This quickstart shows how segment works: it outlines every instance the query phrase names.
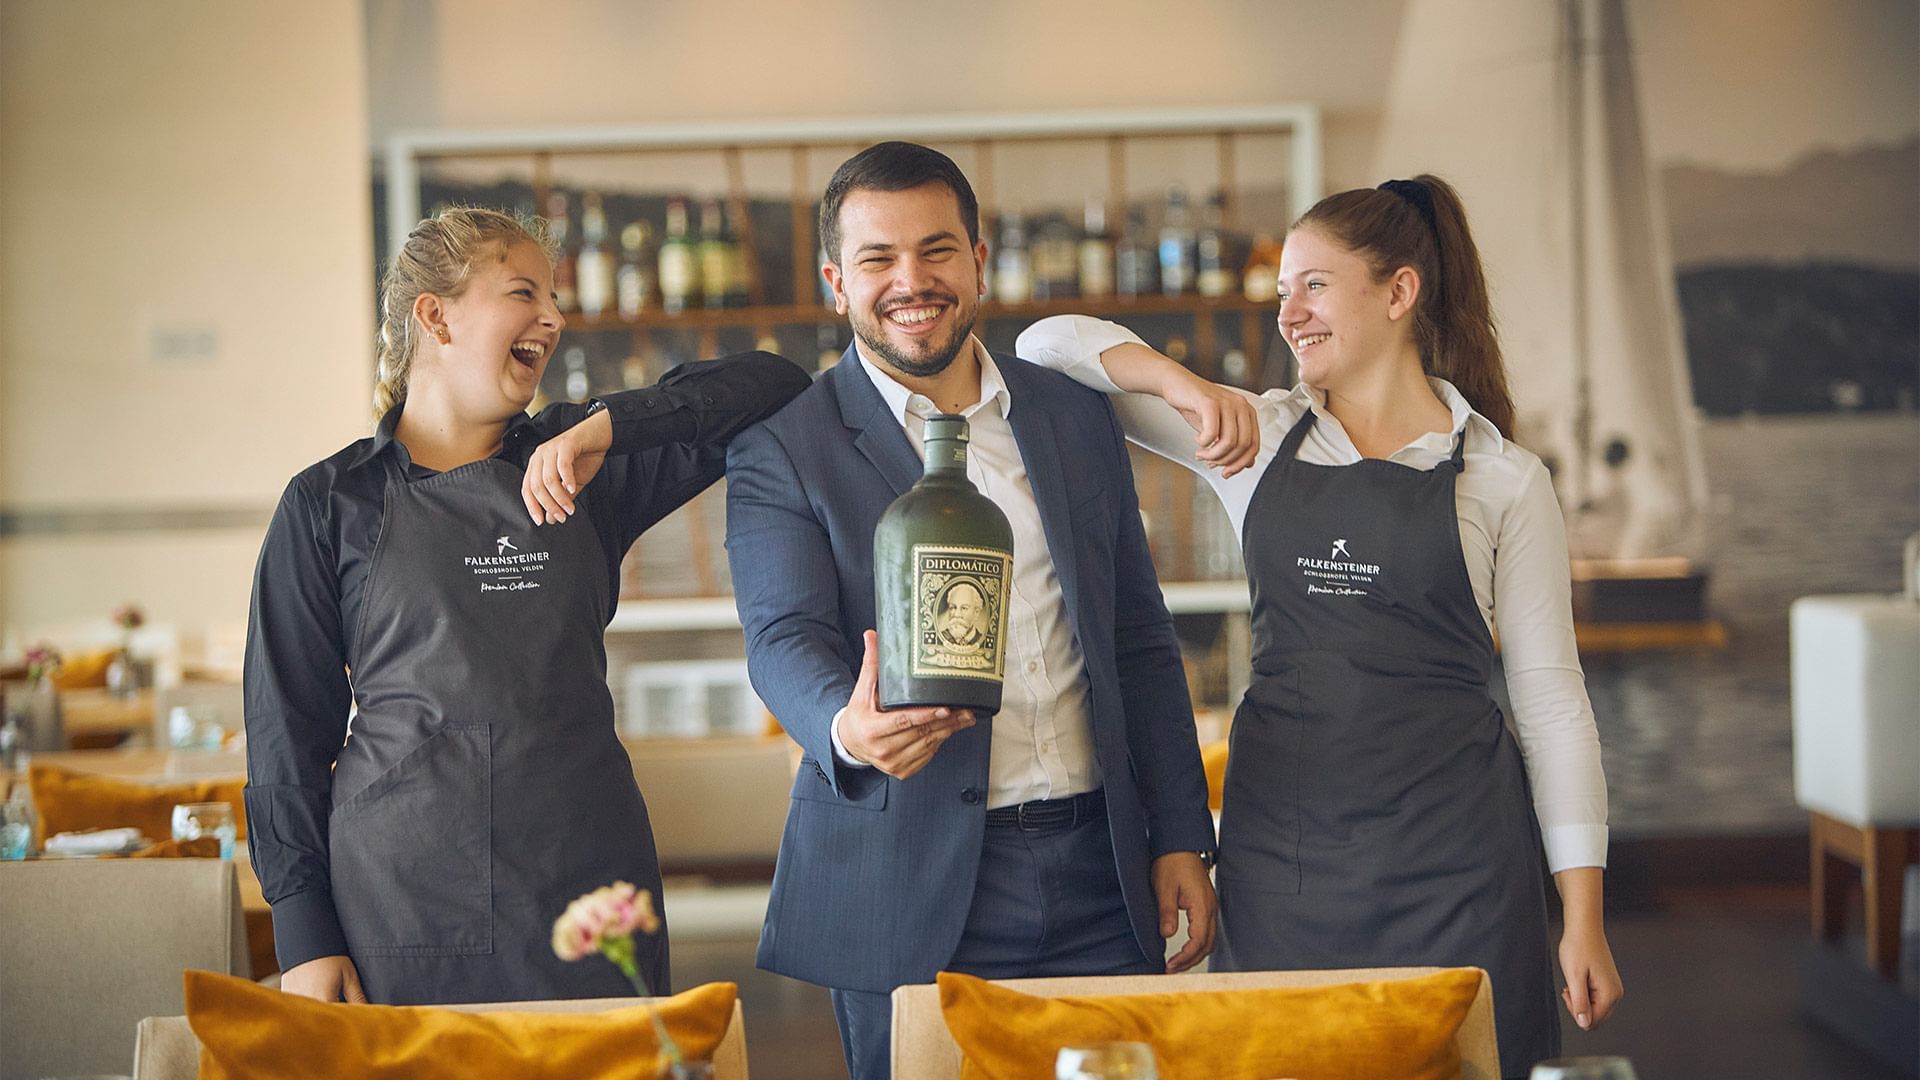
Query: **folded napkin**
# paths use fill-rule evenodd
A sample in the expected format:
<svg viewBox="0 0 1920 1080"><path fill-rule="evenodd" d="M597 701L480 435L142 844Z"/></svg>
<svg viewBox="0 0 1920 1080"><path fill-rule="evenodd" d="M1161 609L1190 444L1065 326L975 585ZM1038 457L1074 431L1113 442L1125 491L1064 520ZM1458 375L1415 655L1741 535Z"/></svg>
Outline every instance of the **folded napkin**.
<svg viewBox="0 0 1920 1080"><path fill-rule="evenodd" d="M146 845L147 840L138 828L115 828L80 832L64 832L48 838L44 847L48 853L71 855L116 853Z"/></svg>

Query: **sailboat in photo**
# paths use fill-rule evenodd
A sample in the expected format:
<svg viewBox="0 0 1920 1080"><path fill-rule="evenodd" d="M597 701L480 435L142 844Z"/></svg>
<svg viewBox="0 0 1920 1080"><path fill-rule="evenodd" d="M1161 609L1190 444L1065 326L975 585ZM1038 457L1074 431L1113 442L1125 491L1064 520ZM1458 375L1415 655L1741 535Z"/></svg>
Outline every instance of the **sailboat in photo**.
<svg viewBox="0 0 1920 1080"><path fill-rule="evenodd" d="M1375 172L1383 177L1432 172L1453 181L1466 200L1489 277L1517 407L1517 439L1548 462L1567 518L1583 644L1661 644L1718 639L1704 608L1707 487L1660 191L1650 169L1624 0L1413 0L1408 6L1391 79Z"/></svg>

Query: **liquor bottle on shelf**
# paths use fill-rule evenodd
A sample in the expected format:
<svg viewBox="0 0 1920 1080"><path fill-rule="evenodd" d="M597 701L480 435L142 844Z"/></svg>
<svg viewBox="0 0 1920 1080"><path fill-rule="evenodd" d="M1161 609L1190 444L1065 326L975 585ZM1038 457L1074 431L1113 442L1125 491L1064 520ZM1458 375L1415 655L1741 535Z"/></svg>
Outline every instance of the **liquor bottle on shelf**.
<svg viewBox="0 0 1920 1080"><path fill-rule="evenodd" d="M621 368L623 388L629 390L644 389L650 382L648 357L641 347L625 358Z"/></svg>
<svg viewBox="0 0 1920 1080"><path fill-rule="evenodd" d="M1028 303L1032 298L1032 264L1026 243L1023 219L1019 211L1008 211L1002 216L1000 245L996 255L992 279L995 299L1004 304Z"/></svg>
<svg viewBox="0 0 1920 1080"><path fill-rule="evenodd" d="M568 199L564 192L556 190L549 194L546 218L550 235L558 252L554 268L554 289L557 307L564 313L570 313L578 310L576 258L572 245Z"/></svg>
<svg viewBox="0 0 1920 1080"><path fill-rule="evenodd" d="M563 353L563 363L565 370L565 392L568 399L575 402L585 402L591 394L586 351L581 346L572 346Z"/></svg>
<svg viewBox="0 0 1920 1080"><path fill-rule="evenodd" d="M727 203L723 236L727 247L726 307L743 307L749 305L756 268L752 264L751 256L744 238L747 232L741 228L741 216L750 211L745 201Z"/></svg>
<svg viewBox="0 0 1920 1080"><path fill-rule="evenodd" d="M1196 290L1203 298L1216 299L1227 296L1234 291L1238 276L1230 266L1224 224L1225 195L1216 190L1210 198L1196 243L1197 263Z"/></svg>
<svg viewBox="0 0 1920 1080"><path fill-rule="evenodd" d="M823 323L816 326L817 370L824 373L838 363L843 353L838 338L838 323Z"/></svg>
<svg viewBox="0 0 1920 1080"><path fill-rule="evenodd" d="M1255 236L1242 276L1243 295L1251 302L1272 302L1276 300L1279 268L1283 245L1269 234L1261 233Z"/></svg>
<svg viewBox="0 0 1920 1080"><path fill-rule="evenodd" d="M1077 267L1078 255L1075 237L1063 214L1049 213L1041 222L1032 245L1032 298L1037 302L1071 298L1078 295Z"/></svg>
<svg viewBox="0 0 1920 1080"><path fill-rule="evenodd" d="M925 419L923 477L885 510L875 530L873 558L879 655L878 701L882 708L941 705L973 708L982 717L999 709L1004 671L1004 647L1013 556L1012 535L1007 518L967 477L968 423L962 416L939 414Z"/></svg>
<svg viewBox="0 0 1920 1080"><path fill-rule="evenodd" d="M1185 190L1176 184L1168 190L1166 212L1159 236L1159 260L1162 293L1169 296L1180 295L1192 289L1195 263L1194 233L1189 223Z"/></svg>
<svg viewBox="0 0 1920 1080"><path fill-rule="evenodd" d="M1106 209L1104 199L1093 197L1087 200L1084 219L1085 231L1078 248L1078 284L1080 296L1090 298L1105 298L1114 292L1113 246L1106 228Z"/></svg>
<svg viewBox="0 0 1920 1080"><path fill-rule="evenodd" d="M1144 209L1135 206L1129 210L1124 231L1115 258L1115 273L1116 292L1120 297L1131 298L1148 295L1158 291L1158 259L1155 247L1149 242Z"/></svg>
<svg viewBox="0 0 1920 1080"><path fill-rule="evenodd" d="M1222 354L1220 364L1220 376L1222 381L1233 386L1245 386L1250 367L1247 354L1241 348L1235 347L1227 350Z"/></svg>
<svg viewBox="0 0 1920 1080"><path fill-rule="evenodd" d="M654 292L657 263L649 250L652 229L648 222L637 221L627 225L621 232L621 257L616 273L615 293L618 313L624 321L632 322L651 305Z"/></svg>
<svg viewBox="0 0 1920 1080"><path fill-rule="evenodd" d="M582 244L576 257L577 300L582 314L590 318L597 316L613 306L615 290L615 268L613 255L607 245L607 224L599 193L589 191L582 196Z"/></svg>
<svg viewBox="0 0 1920 1080"><path fill-rule="evenodd" d="M719 200L710 198L702 202L700 220L700 238L698 246L700 289L705 307L712 309L725 307L729 288L730 262L724 230L723 215Z"/></svg>
<svg viewBox="0 0 1920 1080"><path fill-rule="evenodd" d="M688 233L688 210L685 200L677 198L669 201L666 212L666 235L660 248L658 278L663 310L670 316L683 313L700 288L700 275L695 246Z"/></svg>

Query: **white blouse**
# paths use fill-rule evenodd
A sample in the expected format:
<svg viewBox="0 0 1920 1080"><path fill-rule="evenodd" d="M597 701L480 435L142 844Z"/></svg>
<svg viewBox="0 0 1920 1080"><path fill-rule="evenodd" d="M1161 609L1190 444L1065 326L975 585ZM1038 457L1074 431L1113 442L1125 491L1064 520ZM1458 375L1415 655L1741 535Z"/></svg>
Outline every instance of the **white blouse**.
<svg viewBox="0 0 1920 1080"><path fill-rule="evenodd" d="M1606 865L1607 796L1595 723L1575 645L1568 555L1563 518L1547 472L1537 456L1506 439L1445 380L1429 381L1453 415L1450 433L1427 432L1388 459L1418 469L1430 469L1450 456L1455 435L1465 428L1465 468L1456 482L1456 500L1464 558L1481 614L1500 642L1513 715L1509 718L1523 754L1550 871ZM1320 393L1306 385L1246 397L1258 412L1261 443L1254 465L1229 479L1197 459L1195 433L1176 410L1155 396L1120 392L1099 361L1104 349L1141 339L1123 326L1082 315L1043 318L1020 335L1015 354L1112 395L1128 439L1205 477L1225 505L1238 541L1252 496L1282 441L1307 408L1319 417L1303 441L1298 460L1337 467L1363 459Z"/></svg>

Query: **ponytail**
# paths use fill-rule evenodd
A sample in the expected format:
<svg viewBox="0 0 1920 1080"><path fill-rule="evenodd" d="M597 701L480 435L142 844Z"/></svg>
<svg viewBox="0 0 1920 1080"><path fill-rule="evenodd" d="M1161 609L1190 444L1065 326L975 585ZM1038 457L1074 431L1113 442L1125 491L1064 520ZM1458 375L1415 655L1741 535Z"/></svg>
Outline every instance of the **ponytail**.
<svg viewBox="0 0 1920 1080"><path fill-rule="evenodd" d="M1449 381L1474 409L1510 438L1514 411L1481 260L1469 228L1463 204L1454 188L1436 175L1422 174L1411 180L1392 180L1375 189L1355 189L1324 198L1293 224L1293 228L1311 227L1366 259L1376 280L1381 282L1403 265L1414 268L1422 285L1414 314L1413 335L1425 374Z"/></svg>

